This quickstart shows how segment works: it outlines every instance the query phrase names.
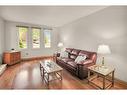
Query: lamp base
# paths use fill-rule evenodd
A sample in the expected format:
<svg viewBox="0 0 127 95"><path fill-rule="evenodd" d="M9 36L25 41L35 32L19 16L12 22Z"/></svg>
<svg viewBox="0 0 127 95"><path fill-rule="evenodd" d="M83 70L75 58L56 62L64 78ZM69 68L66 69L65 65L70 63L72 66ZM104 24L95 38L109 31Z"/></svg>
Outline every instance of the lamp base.
<svg viewBox="0 0 127 95"><path fill-rule="evenodd" d="M104 56L102 59L102 66L104 66Z"/></svg>
<svg viewBox="0 0 127 95"><path fill-rule="evenodd" d="M101 65L101 68L105 68L106 66L105 65Z"/></svg>

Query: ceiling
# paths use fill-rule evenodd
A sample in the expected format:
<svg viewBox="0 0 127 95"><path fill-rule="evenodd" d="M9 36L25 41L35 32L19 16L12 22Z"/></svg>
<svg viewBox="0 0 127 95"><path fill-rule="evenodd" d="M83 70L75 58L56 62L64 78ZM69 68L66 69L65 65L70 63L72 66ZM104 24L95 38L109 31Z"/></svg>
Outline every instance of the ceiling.
<svg viewBox="0 0 127 95"><path fill-rule="evenodd" d="M69 23L82 17L86 16L103 9L107 7L105 6L0 6L0 16L4 18L6 20L20 22L36 24L42 25L46 25L54 27L59 27L65 24Z"/></svg>

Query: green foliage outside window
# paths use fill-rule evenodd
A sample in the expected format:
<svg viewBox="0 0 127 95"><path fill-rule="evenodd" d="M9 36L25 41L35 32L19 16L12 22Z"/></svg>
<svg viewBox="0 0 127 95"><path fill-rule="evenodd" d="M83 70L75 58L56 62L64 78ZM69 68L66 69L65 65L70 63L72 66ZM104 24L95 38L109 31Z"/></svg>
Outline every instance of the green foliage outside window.
<svg viewBox="0 0 127 95"><path fill-rule="evenodd" d="M19 48L27 48L27 34L28 28L20 27L19 28Z"/></svg>
<svg viewBox="0 0 127 95"><path fill-rule="evenodd" d="M51 33L50 35L51 31L49 30L44 30L44 38L45 48L50 48L51 46Z"/></svg>
<svg viewBox="0 0 127 95"><path fill-rule="evenodd" d="M32 28L32 34L33 44L33 48L40 48L40 29L38 28Z"/></svg>
<svg viewBox="0 0 127 95"><path fill-rule="evenodd" d="M27 36L28 28L26 27L18 27L19 33L19 48L23 49L27 48ZM33 48L40 48L40 35L41 29L37 28L32 28L32 36ZM51 30L46 29L45 31L44 29L44 44L45 48L50 48L51 46Z"/></svg>

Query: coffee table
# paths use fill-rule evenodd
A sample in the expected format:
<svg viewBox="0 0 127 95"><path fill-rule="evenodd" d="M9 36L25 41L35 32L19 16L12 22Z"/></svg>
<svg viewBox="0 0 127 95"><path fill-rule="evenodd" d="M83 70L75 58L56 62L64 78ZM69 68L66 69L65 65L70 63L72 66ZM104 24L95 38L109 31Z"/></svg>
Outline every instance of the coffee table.
<svg viewBox="0 0 127 95"><path fill-rule="evenodd" d="M41 75L43 79L49 88L49 82L55 80L61 80L62 82L62 74L63 68L62 68L54 62L50 60L46 60L44 61L40 61L40 67Z"/></svg>
<svg viewBox="0 0 127 95"><path fill-rule="evenodd" d="M110 88L110 87L114 86L114 76L115 68L114 68L111 66L106 66L98 65L94 65L89 67L88 68L88 83L90 83L99 88L102 89ZM97 80L100 76L102 79L102 84L100 87L97 82L96 84L96 81L93 81L96 79ZM93 74L94 75L91 75L91 71ZM106 82L107 80L107 84Z"/></svg>

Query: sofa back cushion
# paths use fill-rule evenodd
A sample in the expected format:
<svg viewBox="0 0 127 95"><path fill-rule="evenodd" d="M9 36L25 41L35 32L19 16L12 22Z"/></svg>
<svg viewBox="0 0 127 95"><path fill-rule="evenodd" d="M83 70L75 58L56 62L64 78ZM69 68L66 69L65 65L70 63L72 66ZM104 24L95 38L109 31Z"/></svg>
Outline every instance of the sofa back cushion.
<svg viewBox="0 0 127 95"><path fill-rule="evenodd" d="M81 50L75 49L74 48L70 54L69 53L69 58L74 59L74 61L77 57L80 51Z"/></svg>
<svg viewBox="0 0 127 95"><path fill-rule="evenodd" d="M81 50L79 53L79 55L83 55L81 56L86 55L87 58L85 59L90 59L94 61L92 62L96 62L97 57L97 53L96 52L92 52Z"/></svg>
<svg viewBox="0 0 127 95"><path fill-rule="evenodd" d="M87 59L91 58L90 57L90 52L82 50L79 52L79 56L86 56Z"/></svg>
<svg viewBox="0 0 127 95"><path fill-rule="evenodd" d="M75 49L73 49L71 53L72 54L78 56L78 55L80 51L81 50Z"/></svg>
<svg viewBox="0 0 127 95"><path fill-rule="evenodd" d="M90 59L94 61L95 63L97 58L97 53L95 52L93 52L82 50L71 48L66 48L66 50L64 51L68 52L68 57L74 60L78 57L76 56L86 56L86 59Z"/></svg>

